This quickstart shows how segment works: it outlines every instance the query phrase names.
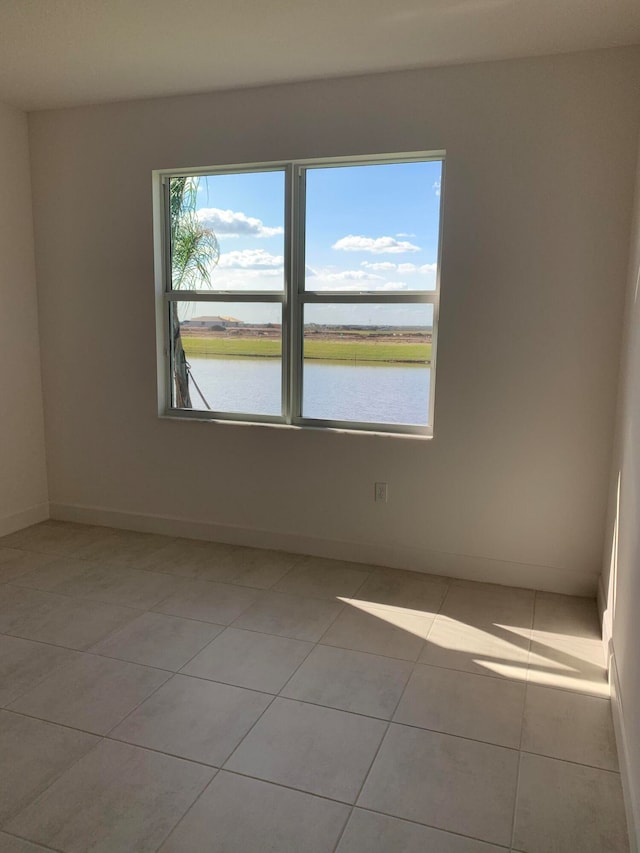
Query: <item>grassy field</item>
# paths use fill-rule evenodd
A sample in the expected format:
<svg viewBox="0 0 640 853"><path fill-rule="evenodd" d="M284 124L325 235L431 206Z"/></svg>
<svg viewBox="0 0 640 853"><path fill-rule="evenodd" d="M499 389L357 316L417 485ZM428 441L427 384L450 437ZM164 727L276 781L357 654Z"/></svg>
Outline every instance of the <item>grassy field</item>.
<svg viewBox="0 0 640 853"><path fill-rule="evenodd" d="M421 343L371 343L347 341L312 340L306 343L304 349L305 358L316 360L340 362L376 362L408 364L423 364L431 359L431 344ZM281 356L281 346L279 340L254 338L210 338L185 336L182 341L187 356L230 358L234 357L275 358Z"/></svg>

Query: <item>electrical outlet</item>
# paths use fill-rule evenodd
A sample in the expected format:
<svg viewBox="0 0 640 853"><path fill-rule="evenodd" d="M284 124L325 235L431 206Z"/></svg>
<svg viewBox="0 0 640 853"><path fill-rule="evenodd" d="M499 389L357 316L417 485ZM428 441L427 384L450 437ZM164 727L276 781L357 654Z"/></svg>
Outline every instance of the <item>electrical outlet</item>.
<svg viewBox="0 0 640 853"><path fill-rule="evenodd" d="M375 501L387 503L388 499L388 484L383 482L375 483Z"/></svg>

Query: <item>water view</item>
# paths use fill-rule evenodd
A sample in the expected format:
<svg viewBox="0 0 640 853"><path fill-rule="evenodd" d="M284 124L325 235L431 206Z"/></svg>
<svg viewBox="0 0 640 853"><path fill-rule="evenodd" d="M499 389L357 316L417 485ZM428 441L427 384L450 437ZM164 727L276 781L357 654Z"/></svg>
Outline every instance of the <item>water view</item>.
<svg viewBox="0 0 640 853"><path fill-rule="evenodd" d="M304 305L302 417L321 420L414 425L426 425L428 421L432 347L432 305L419 304L402 306L404 325L371 323L373 311L370 305L355 305L351 322L327 323L325 317L334 315L336 305ZM261 314L252 321L247 320L244 306L218 302L225 313L210 315L198 314L180 321L180 341L189 366L187 408L252 415L280 415L282 411L282 324L280 320L281 305L276 303L250 307Z"/></svg>
<svg viewBox="0 0 640 853"><path fill-rule="evenodd" d="M306 362L304 368L303 413L305 417L395 424L399 423L425 425L427 420L431 369L425 366L388 366ZM276 415L281 414L281 363L279 359L238 359L189 357L192 375L211 408L218 411ZM191 387L193 409L207 409L196 389Z"/></svg>

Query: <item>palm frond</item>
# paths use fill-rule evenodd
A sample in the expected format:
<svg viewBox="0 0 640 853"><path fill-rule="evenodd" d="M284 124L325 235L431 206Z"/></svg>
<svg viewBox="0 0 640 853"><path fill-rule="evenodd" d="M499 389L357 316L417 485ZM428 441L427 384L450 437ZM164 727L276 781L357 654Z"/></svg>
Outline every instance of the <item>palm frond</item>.
<svg viewBox="0 0 640 853"><path fill-rule="evenodd" d="M173 290L190 290L210 287L212 272L219 259L220 253L218 241L213 231L204 227L197 217L197 197L199 182L198 177L176 177L170 179L169 192L171 244L171 277ZM173 302L171 307L172 315L172 350L174 386L175 390L174 403L178 408L191 408L189 367L183 347L180 328L179 307L189 303Z"/></svg>
<svg viewBox="0 0 640 853"><path fill-rule="evenodd" d="M194 289L210 287L212 272L219 259L220 253L218 241L213 231L203 226L196 215L197 197L199 179L195 177L171 178L170 185L171 251L172 283L173 289Z"/></svg>

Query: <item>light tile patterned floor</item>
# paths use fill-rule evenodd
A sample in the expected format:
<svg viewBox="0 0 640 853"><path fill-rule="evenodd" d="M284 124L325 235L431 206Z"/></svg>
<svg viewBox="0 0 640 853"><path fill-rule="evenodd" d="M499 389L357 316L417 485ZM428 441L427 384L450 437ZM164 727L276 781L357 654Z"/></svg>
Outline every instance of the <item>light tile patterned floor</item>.
<svg viewBox="0 0 640 853"><path fill-rule="evenodd" d="M35 853L46 849L70 853L267 853L495 853L506 850L521 853L624 853L628 847L602 651L594 601L293 555L60 522L45 522L0 540L0 853Z"/></svg>

